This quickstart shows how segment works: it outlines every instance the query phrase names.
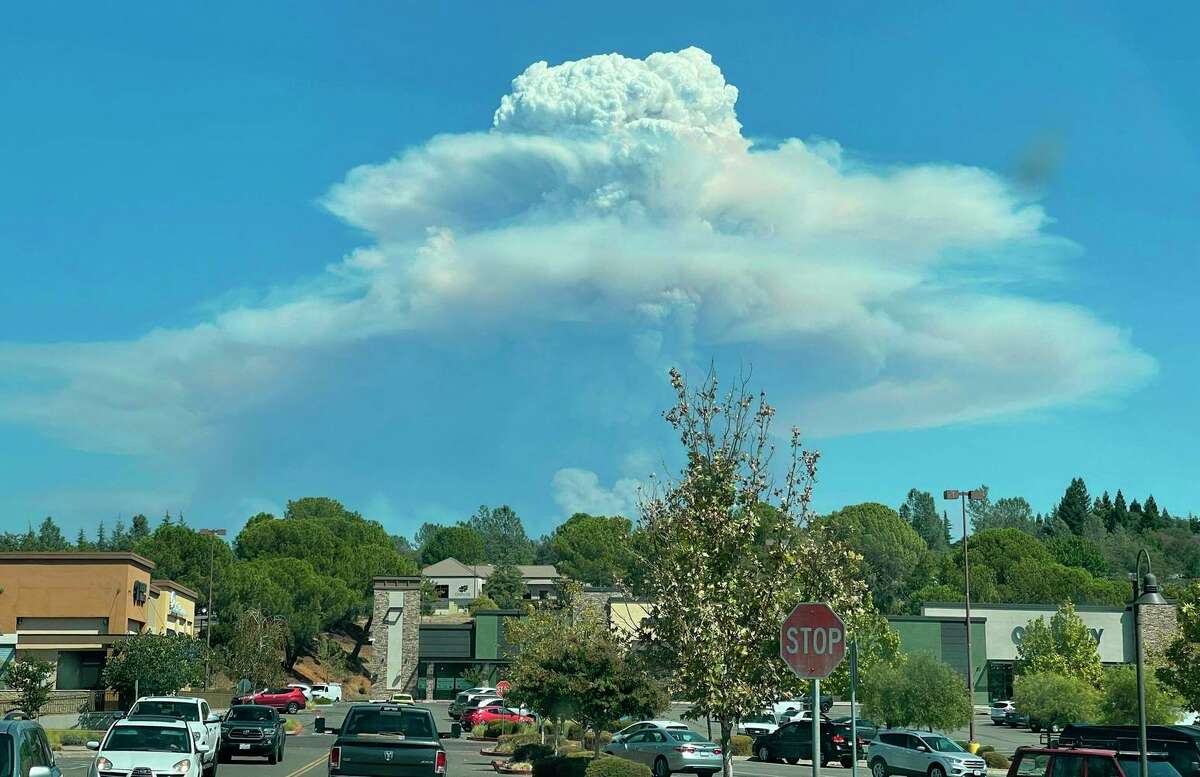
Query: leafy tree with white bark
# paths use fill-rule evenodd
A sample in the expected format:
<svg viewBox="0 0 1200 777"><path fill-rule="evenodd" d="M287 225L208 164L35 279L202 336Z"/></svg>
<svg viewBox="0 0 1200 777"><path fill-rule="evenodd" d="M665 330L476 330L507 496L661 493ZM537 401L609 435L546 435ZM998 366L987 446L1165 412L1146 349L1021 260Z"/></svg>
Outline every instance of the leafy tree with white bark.
<svg viewBox="0 0 1200 777"><path fill-rule="evenodd" d="M1048 623L1042 616L1029 621L1018 649L1014 670L1019 675L1048 673L1077 678L1095 687L1099 686L1103 677L1103 670L1096 643L1082 619L1078 616L1072 604L1067 602L1060 606Z"/></svg>
<svg viewBox="0 0 1200 777"><path fill-rule="evenodd" d="M749 394L744 381L722 395L713 373L694 391L674 368L670 374L677 401L664 417L680 435L688 460L679 478L652 492L641 505L644 542L639 549L646 570L643 590L652 603L644 641L666 666L678 694L693 701L693 714L710 716L719 726L726 776L733 774L729 743L737 722L782 695L799 692L804 685L778 657L779 624L798 602L825 601L842 617L851 633L876 615L865 582L857 572L860 558L820 525L810 525L810 504L818 454L801 449L798 430L792 430L782 483L774 482L770 471L774 445L770 427L775 411L762 395ZM774 510L758 509L768 503Z"/></svg>

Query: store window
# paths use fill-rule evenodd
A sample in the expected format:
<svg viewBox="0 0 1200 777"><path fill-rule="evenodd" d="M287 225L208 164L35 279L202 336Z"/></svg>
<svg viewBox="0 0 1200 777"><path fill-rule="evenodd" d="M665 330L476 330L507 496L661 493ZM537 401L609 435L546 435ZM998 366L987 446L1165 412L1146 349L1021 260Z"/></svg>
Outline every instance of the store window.
<svg viewBox="0 0 1200 777"><path fill-rule="evenodd" d="M1011 700L1013 693L1013 667L1011 663L989 661L987 665L987 675L988 697L989 701L1004 700Z"/></svg>

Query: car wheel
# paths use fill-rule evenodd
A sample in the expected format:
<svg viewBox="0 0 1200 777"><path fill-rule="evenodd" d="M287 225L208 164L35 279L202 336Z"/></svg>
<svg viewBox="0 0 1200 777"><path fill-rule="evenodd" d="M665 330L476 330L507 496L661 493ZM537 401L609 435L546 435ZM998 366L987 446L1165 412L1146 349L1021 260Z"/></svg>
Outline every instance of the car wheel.
<svg viewBox="0 0 1200 777"><path fill-rule="evenodd" d="M768 763L772 762L771 752L767 746L764 745L759 747L757 754L759 761L764 763Z"/></svg>
<svg viewBox="0 0 1200 777"><path fill-rule="evenodd" d="M671 773L667 762L663 757L659 757L655 760L653 772L654 777L668 777Z"/></svg>
<svg viewBox="0 0 1200 777"><path fill-rule="evenodd" d="M287 713L291 714L295 714L299 709L299 705L295 702L289 702L286 708Z"/></svg>
<svg viewBox="0 0 1200 777"><path fill-rule="evenodd" d="M842 768L851 768L853 765L853 758L850 756L845 756L840 759L839 763Z"/></svg>
<svg viewBox="0 0 1200 777"><path fill-rule="evenodd" d="M889 777L888 768L884 760L877 758L872 762L870 766L872 777Z"/></svg>
<svg viewBox="0 0 1200 777"><path fill-rule="evenodd" d="M1058 733L1061 731L1061 727L1057 724L1050 724L1047 728L1048 732L1053 733Z"/></svg>
<svg viewBox="0 0 1200 777"><path fill-rule="evenodd" d="M787 758L785 759L788 764L794 765L798 763L800 759L797 757L795 758Z"/></svg>
<svg viewBox="0 0 1200 777"><path fill-rule="evenodd" d="M935 763L930 768L928 773L929 777L947 777L944 768L940 765Z"/></svg>

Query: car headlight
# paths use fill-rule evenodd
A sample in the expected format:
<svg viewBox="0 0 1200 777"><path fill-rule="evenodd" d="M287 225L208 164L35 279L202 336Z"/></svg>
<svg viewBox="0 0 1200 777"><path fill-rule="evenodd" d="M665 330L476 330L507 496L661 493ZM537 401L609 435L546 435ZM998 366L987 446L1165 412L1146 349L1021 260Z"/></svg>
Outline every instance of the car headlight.
<svg viewBox="0 0 1200 777"><path fill-rule="evenodd" d="M187 773L192 765L190 759L185 759L175 763L172 767L172 771Z"/></svg>
<svg viewBox="0 0 1200 777"><path fill-rule="evenodd" d="M112 762L108 759L104 757L99 757L96 762L97 769L102 770L108 770L112 769Z"/></svg>

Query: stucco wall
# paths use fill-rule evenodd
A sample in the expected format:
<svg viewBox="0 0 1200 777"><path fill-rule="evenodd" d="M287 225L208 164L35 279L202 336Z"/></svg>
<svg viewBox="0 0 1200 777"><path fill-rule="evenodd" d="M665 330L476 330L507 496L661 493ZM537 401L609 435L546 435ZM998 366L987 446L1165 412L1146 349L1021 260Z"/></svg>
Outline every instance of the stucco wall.
<svg viewBox="0 0 1200 777"><path fill-rule="evenodd" d="M971 604L972 617L984 618L986 622L987 658L993 661L1013 661L1017 655L1017 647L1030 620L1041 618L1048 622L1058 607L1050 605L1013 605L993 606ZM1099 637L1098 649L1102 661L1109 663L1124 663L1132 660L1132 622L1128 612L1120 608L1102 608L1078 607L1076 611L1095 637ZM938 617L962 617L964 609L962 604L927 604L922 607L922 615Z"/></svg>
<svg viewBox="0 0 1200 777"><path fill-rule="evenodd" d="M0 554L0 586L5 592L0 598L0 632L17 632L17 618L24 617L84 619L89 618L107 618L109 634L126 634L129 620L146 623L148 619L147 607L133 602L133 586L139 581L146 586L148 603L151 563L145 560L134 562L131 554L115 554L111 560L95 560L95 554L74 554L78 559L62 558L73 554L52 554L41 560L28 560L29 554Z"/></svg>

